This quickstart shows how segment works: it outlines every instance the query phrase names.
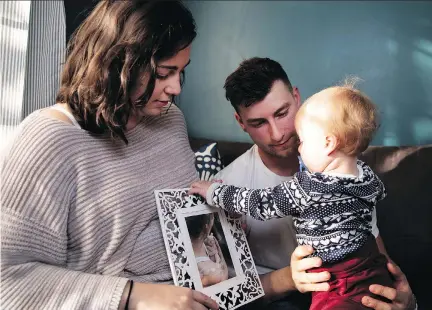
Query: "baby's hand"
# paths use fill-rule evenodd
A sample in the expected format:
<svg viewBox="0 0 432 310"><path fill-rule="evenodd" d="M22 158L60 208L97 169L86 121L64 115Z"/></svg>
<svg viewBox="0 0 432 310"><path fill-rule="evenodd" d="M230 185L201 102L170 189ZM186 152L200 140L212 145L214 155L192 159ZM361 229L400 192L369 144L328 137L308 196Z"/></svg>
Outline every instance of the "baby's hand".
<svg viewBox="0 0 432 310"><path fill-rule="evenodd" d="M213 182L207 181L198 181L193 183L192 182L191 188L190 188L188 193L189 195L196 194L197 194L203 197L204 198L206 198L206 194L208 189Z"/></svg>

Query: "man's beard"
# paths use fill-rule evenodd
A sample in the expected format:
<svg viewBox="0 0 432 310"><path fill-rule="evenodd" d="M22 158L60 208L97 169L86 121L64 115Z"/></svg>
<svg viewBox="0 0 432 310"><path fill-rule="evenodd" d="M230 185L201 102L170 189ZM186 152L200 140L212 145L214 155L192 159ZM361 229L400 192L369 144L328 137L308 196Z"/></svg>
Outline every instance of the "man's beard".
<svg viewBox="0 0 432 310"><path fill-rule="evenodd" d="M293 135L287 143L287 144L286 148L280 149L274 147L270 145L261 145L260 148L270 155L281 158L288 158L294 156L292 155L298 156L298 152L299 140L297 135Z"/></svg>

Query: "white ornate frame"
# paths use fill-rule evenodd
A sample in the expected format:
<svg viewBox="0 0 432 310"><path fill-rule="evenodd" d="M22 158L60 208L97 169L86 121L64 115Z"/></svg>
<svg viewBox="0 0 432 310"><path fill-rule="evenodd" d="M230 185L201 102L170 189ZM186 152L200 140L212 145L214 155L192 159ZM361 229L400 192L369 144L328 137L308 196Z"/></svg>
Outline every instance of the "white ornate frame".
<svg viewBox="0 0 432 310"><path fill-rule="evenodd" d="M264 295L264 291L259 278L240 220L229 216L224 210L208 206L201 197L187 195L188 189L167 189L165 190L156 190L155 194L161 226L175 285L186 287L200 291L214 299L219 305L222 310L235 309ZM236 274L236 276L214 285L203 288L200 278L187 227L184 217L214 212L218 213Z"/></svg>

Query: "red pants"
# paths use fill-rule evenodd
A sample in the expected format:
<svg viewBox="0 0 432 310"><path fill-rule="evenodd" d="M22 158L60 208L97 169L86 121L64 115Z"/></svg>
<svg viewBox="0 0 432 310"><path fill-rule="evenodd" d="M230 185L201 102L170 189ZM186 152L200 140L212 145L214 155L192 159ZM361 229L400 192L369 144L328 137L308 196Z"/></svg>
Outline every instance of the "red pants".
<svg viewBox="0 0 432 310"><path fill-rule="evenodd" d="M370 284L379 284L393 288L393 282L386 266L387 260L385 256L380 254L374 238L371 236L367 243L355 253L342 261L332 264L323 264L322 267L309 270L309 272L317 272L328 271L331 275L329 282L330 286L329 290L325 292L312 292L312 302L310 310L318 310L337 309L350 310L371 309L362 305L361 300L363 296L367 295L376 299L385 300L381 297L376 296L369 291Z"/></svg>

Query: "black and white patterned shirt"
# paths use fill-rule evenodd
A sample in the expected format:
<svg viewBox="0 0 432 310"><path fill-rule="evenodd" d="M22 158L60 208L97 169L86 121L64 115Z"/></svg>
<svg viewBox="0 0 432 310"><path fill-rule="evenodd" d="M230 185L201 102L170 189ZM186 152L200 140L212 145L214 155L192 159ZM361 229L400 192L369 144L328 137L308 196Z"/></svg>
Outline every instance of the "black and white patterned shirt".
<svg viewBox="0 0 432 310"><path fill-rule="evenodd" d="M341 260L349 254L353 253L364 245L371 233L372 212L377 202L386 196L384 185L375 173L363 162L359 160L357 164L359 172L358 176L322 174L303 171L295 174L293 179L285 182L273 188L258 189L254 190L216 183L210 187L207 202L211 205L221 207L229 212L249 215L256 219L265 220L292 215L297 233L296 237L299 245L309 244L316 250L312 256L322 257L323 262L333 263Z"/></svg>

